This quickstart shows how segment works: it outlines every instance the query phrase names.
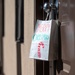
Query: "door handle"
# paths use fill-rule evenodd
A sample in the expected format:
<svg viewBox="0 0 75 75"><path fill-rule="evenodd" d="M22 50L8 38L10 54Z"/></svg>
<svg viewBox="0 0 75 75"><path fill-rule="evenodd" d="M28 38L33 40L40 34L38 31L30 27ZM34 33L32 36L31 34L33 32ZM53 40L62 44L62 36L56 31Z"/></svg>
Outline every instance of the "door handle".
<svg viewBox="0 0 75 75"><path fill-rule="evenodd" d="M16 25L15 32L16 30L15 34L16 32L15 36L17 37L15 37L17 42L21 42L20 43L24 42L24 0L16 0Z"/></svg>

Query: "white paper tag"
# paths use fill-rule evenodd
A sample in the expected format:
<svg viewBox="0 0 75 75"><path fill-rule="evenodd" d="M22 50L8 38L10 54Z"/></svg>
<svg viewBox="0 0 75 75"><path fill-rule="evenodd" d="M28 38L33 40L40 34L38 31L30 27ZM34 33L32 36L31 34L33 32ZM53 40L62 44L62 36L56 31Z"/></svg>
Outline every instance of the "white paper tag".
<svg viewBox="0 0 75 75"><path fill-rule="evenodd" d="M43 60L48 60L49 54L50 38L51 28L51 26L52 20L46 21L42 21L38 20L36 24L35 32L33 36L30 50L30 58L38 59Z"/></svg>

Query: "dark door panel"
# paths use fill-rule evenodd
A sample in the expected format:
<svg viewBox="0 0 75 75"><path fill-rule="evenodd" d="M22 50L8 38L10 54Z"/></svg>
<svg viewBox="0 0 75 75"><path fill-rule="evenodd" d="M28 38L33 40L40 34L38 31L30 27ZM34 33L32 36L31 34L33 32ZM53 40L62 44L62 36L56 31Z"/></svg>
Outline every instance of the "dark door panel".
<svg viewBox="0 0 75 75"><path fill-rule="evenodd" d="M74 29L75 31L75 13L74 15L75 11L74 8L75 10L75 0L60 0L59 11L59 16L61 23L61 30L62 44L62 58L64 63L70 62L69 63L71 64L69 64L71 68L70 69L69 73L66 73L66 75L70 75L75 75L75 70L74 72L75 66L74 62L75 64L75 46L74 48L75 44L74 45L75 41L74 39L75 39L74 35L75 35L74 31L75 33ZM63 72L62 71L60 75L65 75ZM68 66L67 68L69 68Z"/></svg>

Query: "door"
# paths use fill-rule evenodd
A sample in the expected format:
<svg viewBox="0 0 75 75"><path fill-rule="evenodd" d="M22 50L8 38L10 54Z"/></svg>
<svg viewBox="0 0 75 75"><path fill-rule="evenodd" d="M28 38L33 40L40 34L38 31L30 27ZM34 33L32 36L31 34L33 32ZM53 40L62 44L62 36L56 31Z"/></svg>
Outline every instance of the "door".
<svg viewBox="0 0 75 75"><path fill-rule="evenodd" d="M62 44L62 57L64 64L63 63L64 68L63 66L63 70L61 74L62 75L75 75L75 71L74 70L75 66L74 62L75 64L75 46L74 48L75 44L74 45L75 41L74 39L75 39L74 35L75 35L74 31L75 33L74 29L75 31L75 14L74 16L75 10L74 11L75 7L75 0L58 0L60 1L59 10L59 18L61 22L61 30Z"/></svg>
<svg viewBox="0 0 75 75"><path fill-rule="evenodd" d="M75 1L73 0L59 0L59 20L61 23L61 43L62 55L63 65L63 69L59 75L75 75L75 70L74 72L75 64L74 66L75 60L75 51L74 44L75 40L74 39L74 35L75 21L75 14L74 16L75 10L74 11L75 7ZM49 63L50 62L46 61L35 60L35 75L49 75L50 70L49 69ZM45 19L46 14L43 10L42 8L44 3L47 2L49 2L49 0L36 0L36 10L35 8L36 14L36 19Z"/></svg>

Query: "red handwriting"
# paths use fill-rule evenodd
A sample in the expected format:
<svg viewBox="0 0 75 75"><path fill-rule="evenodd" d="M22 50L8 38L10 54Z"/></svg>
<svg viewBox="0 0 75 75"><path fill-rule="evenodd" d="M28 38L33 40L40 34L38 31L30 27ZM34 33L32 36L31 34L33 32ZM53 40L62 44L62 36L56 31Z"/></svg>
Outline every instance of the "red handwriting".
<svg viewBox="0 0 75 75"><path fill-rule="evenodd" d="M48 24L39 24L37 30L36 28L36 32L48 32L50 28L50 25Z"/></svg>
<svg viewBox="0 0 75 75"><path fill-rule="evenodd" d="M44 47L44 43L42 42L41 41L38 45L38 57L41 58L40 46L42 46L43 49Z"/></svg>

